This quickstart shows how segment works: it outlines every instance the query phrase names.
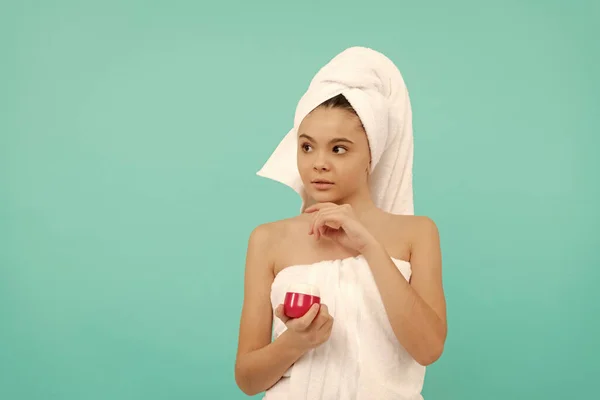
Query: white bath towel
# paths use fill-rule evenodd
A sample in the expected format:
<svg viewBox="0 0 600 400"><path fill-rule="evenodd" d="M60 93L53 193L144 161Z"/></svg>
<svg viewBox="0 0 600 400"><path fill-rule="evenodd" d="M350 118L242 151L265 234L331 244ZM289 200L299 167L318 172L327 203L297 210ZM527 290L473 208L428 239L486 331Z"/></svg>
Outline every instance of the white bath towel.
<svg viewBox="0 0 600 400"><path fill-rule="evenodd" d="M318 262L306 265L295 265L286 268L276 275L271 287L271 302L273 309L283 302L288 288L292 283L305 282L320 288L322 302L327 305L335 321L329 339L323 344L303 355L278 382L265 393L264 400L423 400L421 393L423 386L426 368L416 362L396 338L374 279L365 257L359 256ZM393 262L406 280L410 280L413 268L408 261L392 258ZM275 339L287 329L283 322L276 319L274 325Z"/></svg>
<svg viewBox="0 0 600 400"><path fill-rule="evenodd" d="M389 58L377 51L363 47L352 47L343 51L332 59L318 71L297 105L293 127L282 140L257 175L280 182L292 188L300 195L302 200L301 213L306 206L308 199L297 168L297 130L304 117L324 101L339 94L344 95L356 111L366 131L371 151L371 195L376 205L385 211L396 214L414 214L412 181L413 147L412 111L408 91L401 73Z"/></svg>

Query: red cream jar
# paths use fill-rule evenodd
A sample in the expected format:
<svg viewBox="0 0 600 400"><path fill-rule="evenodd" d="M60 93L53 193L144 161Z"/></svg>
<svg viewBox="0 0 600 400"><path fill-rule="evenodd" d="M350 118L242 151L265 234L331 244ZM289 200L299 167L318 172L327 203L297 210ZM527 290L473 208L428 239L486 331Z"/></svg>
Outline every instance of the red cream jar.
<svg viewBox="0 0 600 400"><path fill-rule="evenodd" d="M288 288L284 302L284 314L290 318L297 318L301 317L315 304L320 304L320 296L319 289L315 286L308 284L293 284Z"/></svg>

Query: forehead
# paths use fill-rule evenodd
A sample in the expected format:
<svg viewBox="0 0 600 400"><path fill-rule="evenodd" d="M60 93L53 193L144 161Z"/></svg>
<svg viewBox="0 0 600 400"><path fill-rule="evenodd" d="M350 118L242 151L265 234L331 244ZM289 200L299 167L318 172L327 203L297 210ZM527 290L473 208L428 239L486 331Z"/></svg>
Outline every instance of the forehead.
<svg viewBox="0 0 600 400"><path fill-rule="evenodd" d="M345 137L352 140L357 140L360 138L367 138L361 124L360 119L354 114L346 110L335 108L328 109L320 107L314 110L306 116L300 125L298 135L303 134L309 135L316 140L328 140L333 137Z"/></svg>

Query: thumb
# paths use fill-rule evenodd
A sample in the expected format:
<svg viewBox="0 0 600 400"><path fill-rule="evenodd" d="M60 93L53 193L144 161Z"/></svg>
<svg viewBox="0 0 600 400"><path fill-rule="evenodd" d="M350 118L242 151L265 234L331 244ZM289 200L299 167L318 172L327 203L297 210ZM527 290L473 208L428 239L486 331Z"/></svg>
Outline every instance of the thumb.
<svg viewBox="0 0 600 400"><path fill-rule="evenodd" d="M275 316L279 319L285 324L289 321L290 318L285 315L284 312L284 308L283 304L281 304L277 306L275 310Z"/></svg>

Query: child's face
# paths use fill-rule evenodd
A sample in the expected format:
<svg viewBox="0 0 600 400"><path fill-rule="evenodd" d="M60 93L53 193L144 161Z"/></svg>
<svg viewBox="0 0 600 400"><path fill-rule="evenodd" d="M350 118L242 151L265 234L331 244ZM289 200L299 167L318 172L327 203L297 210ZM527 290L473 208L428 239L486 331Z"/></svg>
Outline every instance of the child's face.
<svg viewBox="0 0 600 400"><path fill-rule="evenodd" d="M357 116L349 111L337 108L330 108L318 107L305 117L299 127L298 135L297 163L299 172L308 195L318 202L334 202L341 199L347 198L367 184L369 169L370 152L367 137ZM327 180L332 184L318 184L317 180Z"/></svg>

